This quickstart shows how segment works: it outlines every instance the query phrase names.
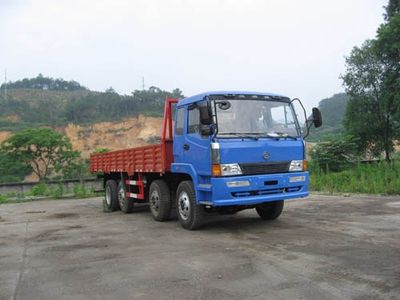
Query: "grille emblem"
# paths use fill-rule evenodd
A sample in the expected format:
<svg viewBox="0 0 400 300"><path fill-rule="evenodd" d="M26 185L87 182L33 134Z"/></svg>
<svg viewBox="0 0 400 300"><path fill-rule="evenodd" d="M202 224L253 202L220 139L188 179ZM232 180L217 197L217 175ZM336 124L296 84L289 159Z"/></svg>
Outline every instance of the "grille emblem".
<svg viewBox="0 0 400 300"><path fill-rule="evenodd" d="M270 157L270 153L268 152L264 152L263 154L263 158L266 160L268 160Z"/></svg>

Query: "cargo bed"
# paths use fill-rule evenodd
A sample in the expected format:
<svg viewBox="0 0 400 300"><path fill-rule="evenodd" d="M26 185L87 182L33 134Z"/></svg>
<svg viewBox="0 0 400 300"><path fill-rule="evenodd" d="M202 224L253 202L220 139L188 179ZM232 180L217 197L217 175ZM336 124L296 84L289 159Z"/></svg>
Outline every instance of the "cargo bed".
<svg viewBox="0 0 400 300"><path fill-rule="evenodd" d="M170 166L173 159L172 150L172 141L165 141L164 143L139 147L102 153L92 154L90 157L90 172L96 173L127 172L131 177L135 172L158 173L164 173L170 170Z"/></svg>
<svg viewBox="0 0 400 300"><path fill-rule="evenodd" d="M167 98L165 104L161 138L161 144L156 144L126 149L113 151L105 153L96 153L90 155L90 173L101 173L108 174L118 172L126 172L130 177L136 173L158 173L162 174L170 170L171 163L173 162L173 134L172 129L173 125L172 116L172 105L177 103L179 99Z"/></svg>

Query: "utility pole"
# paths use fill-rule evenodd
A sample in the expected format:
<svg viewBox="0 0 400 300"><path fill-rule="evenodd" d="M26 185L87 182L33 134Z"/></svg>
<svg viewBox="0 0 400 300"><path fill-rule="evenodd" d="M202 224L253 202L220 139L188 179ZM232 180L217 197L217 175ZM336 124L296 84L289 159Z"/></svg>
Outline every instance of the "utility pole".
<svg viewBox="0 0 400 300"><path fill-rule="evenodd" d="M142 89L144 92L145 88L145 84L144 77L142 77Z"/></svg>
<svg viewBox="0 0 400 300"><path fill-rule="evenodd" d="M6 102L7 100L7 69L5 69L4 84L4 98Z"/></svg>

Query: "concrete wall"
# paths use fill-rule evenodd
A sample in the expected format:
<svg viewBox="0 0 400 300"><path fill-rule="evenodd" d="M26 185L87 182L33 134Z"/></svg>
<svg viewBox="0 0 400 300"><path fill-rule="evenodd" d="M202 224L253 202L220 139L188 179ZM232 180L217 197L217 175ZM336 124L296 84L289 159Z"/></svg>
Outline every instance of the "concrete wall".
<svg viewBox="0 0 400 300"><path fill-rule="evenodd" d="M0 194L15 193L25 193L31 191L32 187L38 184L38 182L24 182L20 183L8 183L0 184ZM61 184L64 186L64 191L73 191L74 186L80 184L80 180L64 180L60 181L50 181L45 183L49 188L56 187ZM84 179L83 184L87 189L96 191L103 190L103 181L98 179Z"/></svg>

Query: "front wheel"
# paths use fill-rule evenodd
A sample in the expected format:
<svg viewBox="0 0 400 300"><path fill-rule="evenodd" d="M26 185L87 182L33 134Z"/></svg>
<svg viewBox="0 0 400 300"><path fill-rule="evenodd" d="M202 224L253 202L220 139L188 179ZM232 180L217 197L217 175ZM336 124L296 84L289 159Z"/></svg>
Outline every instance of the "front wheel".
<svg viewBox="0 0 400 300"><path fill-rule="evenodd" d="M182 181L179 185L177 189L176 198L176 207L178 219L182 226L186 229L192 230L196 229L200 227L202 223L204 215L204 207L196 203L196 197L195 192L192 181Z"/></svg>
<svg viewBox="0 0 400 300"><path fill-rule="evenodd" d="M281 201L277 201L267 202L261 204L256 207L256 210L258 214L262 219L267 220L272 220L278 218L281 214L284 206L284 202L282 199Z"/></svg>
<svg viewBox="0 0 400 300"><path fill-rule="evenodd" d="M171 205L170 192L169 188L167 184L164 180L154 180L151 184L149 190L149 200L150 210L154 220L159 221L165 221L170 218L171 210Z"/></svg>

